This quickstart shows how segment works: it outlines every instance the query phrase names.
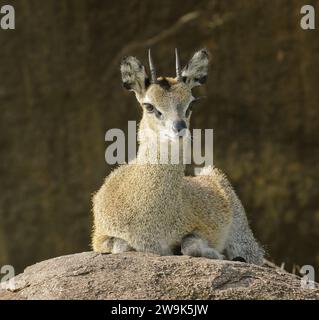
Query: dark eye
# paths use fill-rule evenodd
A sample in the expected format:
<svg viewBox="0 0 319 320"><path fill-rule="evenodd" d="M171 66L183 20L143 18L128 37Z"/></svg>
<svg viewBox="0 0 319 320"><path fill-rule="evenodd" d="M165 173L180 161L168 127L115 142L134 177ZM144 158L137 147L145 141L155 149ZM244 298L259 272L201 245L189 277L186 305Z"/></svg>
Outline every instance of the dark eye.
<svg viewBox="0 0 319 320"><path fill-rule="evenodd" d="M154 112L155 108L152 104L146 103L144 103L145 108L147 112L151 113Z"/></svg>
<svg viewBox="0 0 319 320"><path fill-rule="evenodd" d="M153 105L149 103L145 103L143 104L145 108L148 113L154 113L157 118L160 119L162 118L162 113L153 106Z"/></svg>

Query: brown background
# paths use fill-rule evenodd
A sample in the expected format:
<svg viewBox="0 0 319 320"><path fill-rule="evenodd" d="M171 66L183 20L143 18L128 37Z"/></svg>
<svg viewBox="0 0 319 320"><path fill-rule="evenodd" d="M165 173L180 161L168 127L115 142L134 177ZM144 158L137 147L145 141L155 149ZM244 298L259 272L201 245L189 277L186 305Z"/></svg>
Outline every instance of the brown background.
<svg viewBox="0 0 319 320"><path fill-rule="evenodd" d="M255 233L276 263L286 262L287 266L311 264L319 271L319 207L318 203L319 157L318 135L319 81L319 30L303 31L300 27L300 9L304 2L295 0L266 1L232 0L174 1L26 0L22 1L0 1L1 4L14 4L16 11L16 31L0 31L0 180L0 264L13 264L19 272L27 265L50 257L89 249L89 239L91 226L90 199L111 169L104 161L105 144L104 135L108 128L126 128L128 120L138 119L140 112L133 96L122 89L118 64L123 55L133 54L146 63L146 50L150 45L158 68L165 76L174 72L173 49L178 46L184 64L196 48L207 47L213 55L208 84L198 93L208 96L193 113L193 128L214 128L214 163L225 172L233 183L246 208ZM188 21L180 17L193 12ZM319 7L317 2L317 21L319 18Z"/></svg>

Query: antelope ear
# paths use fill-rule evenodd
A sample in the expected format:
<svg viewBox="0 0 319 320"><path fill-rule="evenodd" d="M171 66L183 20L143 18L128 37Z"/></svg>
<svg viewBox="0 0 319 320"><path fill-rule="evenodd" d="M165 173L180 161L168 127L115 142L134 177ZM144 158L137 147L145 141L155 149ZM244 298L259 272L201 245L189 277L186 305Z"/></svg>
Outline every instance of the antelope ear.
<svg viewBox="0 0 319 320"><path fill-rule="evenodd" d="M137 96L143 95L150 82L145 70L145 68L137 58L130 56L126 57L122 60L120 68L121 72L123 87L130 91L134 91Z"/></svg>
<svg viewBox="0 0 319 320"><path fill-rule="evenodd" d="M200 51L196 52L186 66L183 68L182 73L182 80L192 88L196 86L201 85L205 83L207 79L208 70L209 54L207 50L205 49L201 49Z"/></svg>

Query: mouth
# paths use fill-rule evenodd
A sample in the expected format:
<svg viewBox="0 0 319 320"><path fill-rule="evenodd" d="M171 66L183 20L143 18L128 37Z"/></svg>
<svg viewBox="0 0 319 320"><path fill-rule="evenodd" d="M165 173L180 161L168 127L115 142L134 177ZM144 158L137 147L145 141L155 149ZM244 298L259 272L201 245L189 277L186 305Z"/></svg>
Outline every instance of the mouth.
<svg viewBox="0 0 319 320"><path fill-rule="evenodd" d="M177 133L164 133L164 137L167 139L168 139L172 141L178 141L184 138L187 138L188 136L188 131L186 130L182 130L181 132Z"/></svg>

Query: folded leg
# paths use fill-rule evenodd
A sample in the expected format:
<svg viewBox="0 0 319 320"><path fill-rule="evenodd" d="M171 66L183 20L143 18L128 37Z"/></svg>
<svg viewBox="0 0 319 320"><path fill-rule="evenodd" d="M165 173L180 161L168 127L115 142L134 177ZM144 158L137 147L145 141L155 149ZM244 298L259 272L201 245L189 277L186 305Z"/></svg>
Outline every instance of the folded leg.
<svg viewBox="0 0 319 320"><path fill-rule="evenodd" d="M181 246L181 251L183 255L187 255L195 257L204 257L212 259L222 259L224 258L222 254L221 254L215 249L209 246L207 241L194 234L189 234L182 239Z"/></svg>

